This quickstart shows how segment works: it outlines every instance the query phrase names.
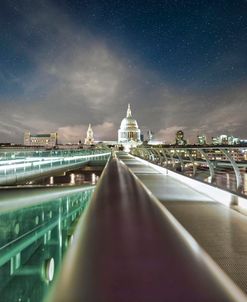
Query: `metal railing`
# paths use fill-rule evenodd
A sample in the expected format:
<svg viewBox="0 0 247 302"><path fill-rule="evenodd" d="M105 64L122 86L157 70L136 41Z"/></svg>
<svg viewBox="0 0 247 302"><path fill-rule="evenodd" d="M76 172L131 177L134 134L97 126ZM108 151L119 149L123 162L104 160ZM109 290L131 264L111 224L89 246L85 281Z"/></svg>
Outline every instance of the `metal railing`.
<svg viewBox="0 0 247 302"><path fill-rule="evenodd" d="M244 182L247 177L246 176L247 161L245 158L246 148L232 147L176 147L172 146L170 147L140 147L132 149L131 154L152 162L166 168L194 178L240 194L247 194L247 188L244 187Z"/></svg>
<svg viewBox="0 0 247 302"><path fill-rule="evenodd" d="M116 159L112 159L105 168L92 199L83 217L79 220L75 235L75 243L70 247L52 292L45 301L54 302L81 301L94 302L99 301L103 302L170 301L198 301L202 302L215 301L246 301L246 297L220 269L213 261L200 247L192 237L141 183L123 163Z"/></svg>
<svg viewBox="0 0 247 302"><path fill-rule="evenodd" d="M105 152L108 150L104 149L70 149L66 150L58 149L53 150L37 149L14 149L16 150L0 148L0 165L2 160L9 160L24 159L28 157L36 157L34 158L41 157L68 157L86 155L90 155L97 154L101 152Z"/></svg>
<svg viewBox="0 0 247 302"><path fill-rule="evenodd" d="M84 210L91 198L94 188L93 186L85 187L73 187L37 189L17 189L1 190L0 219L0 301L42 301L48 290L50 289L55 272L59 269L62 258L67 248L72 242L73 231L74 225Z"/></svg>
<svg viewBox="0 0 247 302"><path fill-rule="evenodd" d="M19 151L15 153L11 152L9 155L5 153L2 157L0 161L0 185L15 185L27 180L43 176L57 170L63 170L76 168L90 161L97 160L107 160L112 153L108 150L83 150L57 151L51 150L53 151Z"/></svg>

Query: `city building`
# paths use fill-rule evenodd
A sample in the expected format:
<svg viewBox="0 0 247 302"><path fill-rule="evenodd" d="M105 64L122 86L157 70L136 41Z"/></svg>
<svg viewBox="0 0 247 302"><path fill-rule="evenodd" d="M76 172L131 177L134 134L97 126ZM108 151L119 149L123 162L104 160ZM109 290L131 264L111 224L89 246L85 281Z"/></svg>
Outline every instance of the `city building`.
<svg viewBox="0 0 247 302"><path fill-rule="evenodd" d="M240 142L240 144L245 145L247 145L247 139L241 139Z"/></svg>
<svg viewBox="0 0 247 302"><path fill-rule="evenodd" d="M220 145L221 144L220 141L219 137L213 137L211 138L212 142L212 145Z"/></svg>
<svg viewBox="0 0 247 302"><path fill-rule="evenodd" d="M216 137L212 137L212 144L215 145L236 145L240 144L240 139L236 137L230 136L228 136L224 134L222 135L220 135Z"/></svg>
<svg viewBox="0 0 247 302"><path fill-rule="evenodd" d="M230 136L228 138L228 144L231 145L236 145L240 144L240 139L236 137Z"/></svg>
<svg viewBox="0 0 247 302"><path fill-rule="evenodd" d="M24 145L27 146L40 146L51 147L55 147L57 144L57 134L56 132L47 134L31 134L28 130L24 135Z"/></svg>
<svg viewBox="0 0 247 302"><path fill-rule="evenodd" d="M229 159L224 153L221 149L213 149L209 152L207 152L207 156L209 160L220 161L229 161ZM246 150L242 150L237 148L235 149L233 149L229 150L229 154L233 159L234 161L239 162L246 160Z"/></svg>
<svg viewBox="0 0 247 302"><path fill-rule="evenodd" d="M89 124L87 132L87 135L84 142L85 145L90 145L94 144L93 130L92 129L91 124Z"/></svg>
<svg viewBox="0 0 247 302"><path fill-rule="evenodd" d="M126 117L122 120L120 127L118 131L118 144L120 144L124 146L125 150L129 151L128 150L132 147L135 147L140 144L141 144L141 135L140 130L138 127L137 121L132 117L131 109L129 103L128 106Z"/></svg>
<svg viewBox="0 0 247 302"><path fill-rule="evenodd" d="M197 141L198 145L206 145L207 144L207 140L205 135L198 135L197 137Z"/></svg>
<svg viewBox="0 0 247 302"><path fill-rule="evenodd" d="M187 143L187 142L184 138L184 132L181 130L180 130L176 132L176 136L175 140L176 140L175 144L178 145L186 145Z"/></svg>

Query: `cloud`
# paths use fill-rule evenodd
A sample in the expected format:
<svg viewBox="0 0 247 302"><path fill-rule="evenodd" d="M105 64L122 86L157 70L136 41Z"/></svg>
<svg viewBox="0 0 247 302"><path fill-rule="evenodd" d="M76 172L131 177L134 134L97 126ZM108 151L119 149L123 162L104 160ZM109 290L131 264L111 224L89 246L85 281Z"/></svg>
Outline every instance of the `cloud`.
<svg viewBox="0 0 247 302"><path fill-rule="evenodd" d="M0 141L22 142L24 130L29 130L34 133L58 131L60 142L77 142L84 139L88 125L91 122L97 140L110 140L117 139L117 130L123 117L125 116L128 102L132 104L132 112L144 134L149 129L153 130L157 139L173 142L177 130L181 129L185 131L185 136L191 142L195 141L196 135L202 132L210 136L227 132L234 135L245 137L246 129L245 125L247 105L246 99L247 91L247 85L243 84L213 94L200 92L196 89L185 90L165 81L163 75L148 68L144 62L133 63L135 59L130 52L109 44L104 38L91 34L88 29L77 25L58 7L53 5L48 1L41 2L37 1L32 9L20 6L19 12L22 16L17 33L16 48L21 43L23 52L32 66L31 70L21 77L14 77L16 82L21 88L19 93L10 93L6 96L0 95L1 115ZM26 36L26 32L39 42L36 47L31 47ZM0 78L5 76L1 73Z"/></svg>
<svg viewBox="0 0 247 302"><path fill-rule="evenodd" d="M86 139L86 134L88 127L88 125L70 125L72 126L59 127L58 129L58 133L59 141L62 142L78 143L80 141L84 142L85 137ZM101 141L102 139L107 140L109 136L114 136L116 130L113 123L108 122L104 122L103 124L92 125L92 128L94 133L94 137L95 141Z"/></svg>
<svg viewBox="0 0 247 302"><path fill-rule="evenodd" d="M176 132L179 130L183 130L187 128L183 126L178 126L176 125L174 126L163 129L160 129L157 134L155 138L155 139L163 141L170 143L174 143L175 142L175 138Z"/></svg>
<svg viewBox="0 0 247 302"><path fill-rule="evenodd" d="M58 134L59 142L63 142L78 143L79 141L83 141L84 138L86 133L86 126L84 125L72 125L74 126L69 126L59 127L57 133L58 131Z"/></svg>
<svg viewBox="0 0 247 302"><path fill-rule="evenodd" d="M95 134L95 139L99 141L102 140L108 140L110 136L111 137L115 138L116 136L117 131L116 127L113 123L109 122L104 122L104 123L99 125L93 126L93 130Z"/></svg>

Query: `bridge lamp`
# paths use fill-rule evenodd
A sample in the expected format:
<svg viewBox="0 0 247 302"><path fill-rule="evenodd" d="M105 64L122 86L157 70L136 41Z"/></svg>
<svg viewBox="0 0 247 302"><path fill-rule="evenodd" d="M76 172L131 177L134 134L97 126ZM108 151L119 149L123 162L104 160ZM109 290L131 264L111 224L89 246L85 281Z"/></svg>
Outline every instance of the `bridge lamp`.
<svg viewBox="0 0 247 302"><path fill-rule="evenodd" d="M55 263L54 258L50 258L46 260L45 259L44 268L44 275L45 279L47 282L51 282L53 280L55 271Z"/></svg>

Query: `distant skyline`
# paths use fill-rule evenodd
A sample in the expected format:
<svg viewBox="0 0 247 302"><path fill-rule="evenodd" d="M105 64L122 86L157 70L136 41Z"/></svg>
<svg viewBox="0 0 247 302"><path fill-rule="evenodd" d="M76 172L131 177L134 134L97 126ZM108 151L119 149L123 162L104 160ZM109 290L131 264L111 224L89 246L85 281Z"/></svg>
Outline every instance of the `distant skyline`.
<svg viewBox="0 0 247 302"><path fill-rule="evenodd" d="M246 114L247 110L247 1L243 0L194 1L188 0L159 1L153 0L120 1L40 0L2 0L1 4L0 17L0 113L0 142L23 142L24 131L29 130L33 133L58 131L60 142L77 142L84 139L88 125L92 124L96 140L116 140L121 120L126 115L127 103L131 104L133 115L145 136L148 129L154 131L156 139L174 142L176 131L182 129L191 143L195 142L197 134L205 134L209 139L220 134L233 135L242 138L247 138Z"/></svg>

